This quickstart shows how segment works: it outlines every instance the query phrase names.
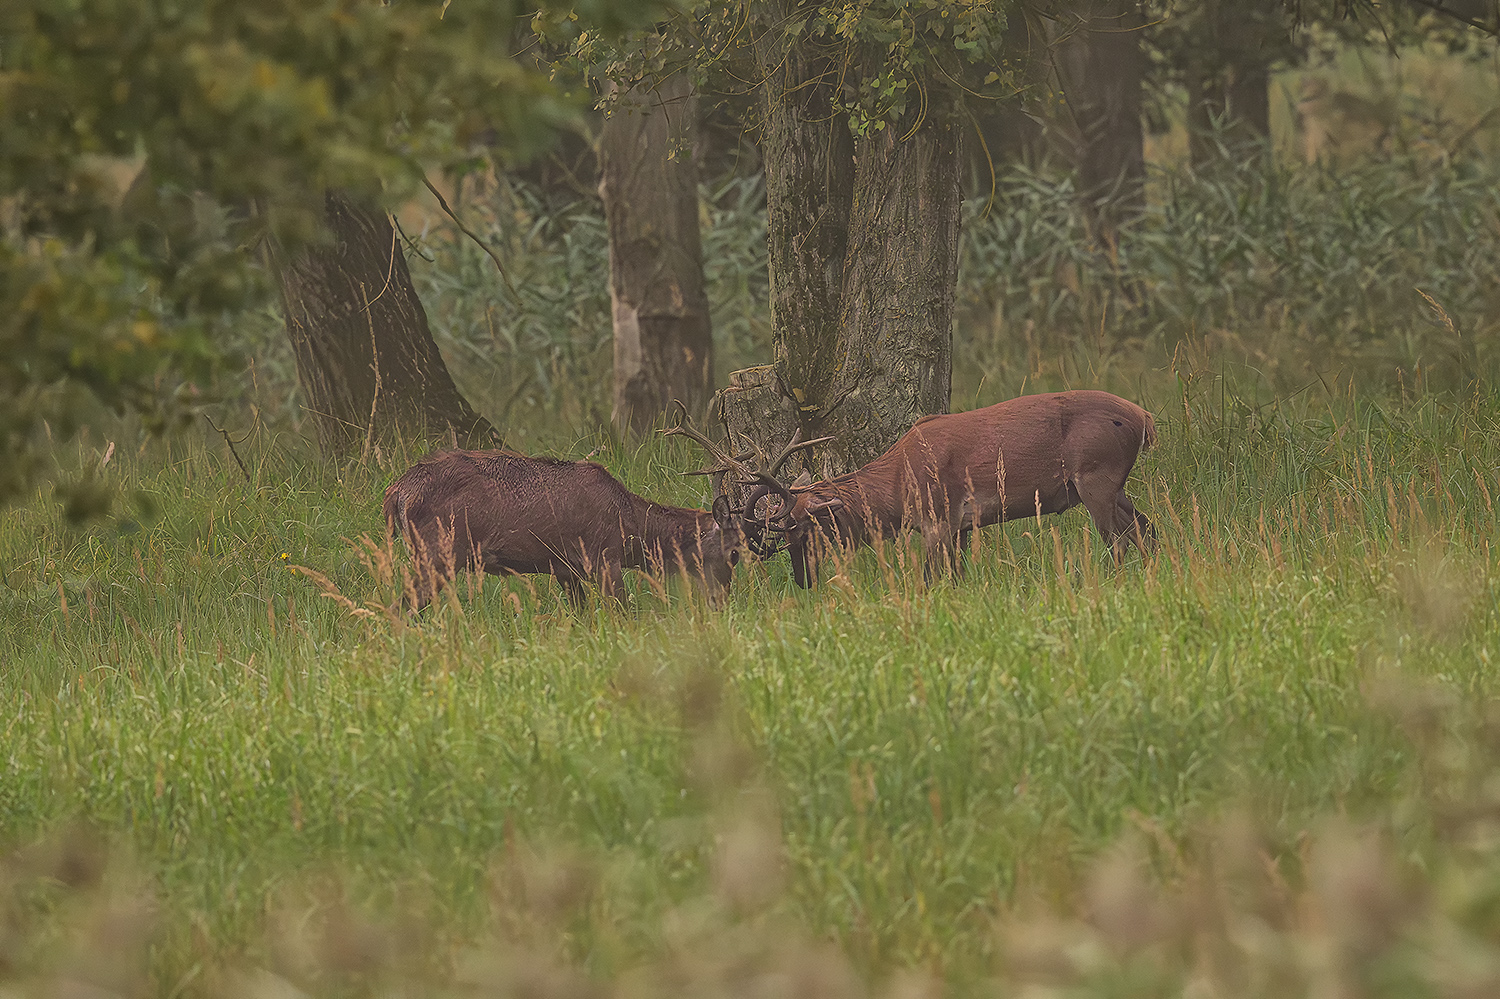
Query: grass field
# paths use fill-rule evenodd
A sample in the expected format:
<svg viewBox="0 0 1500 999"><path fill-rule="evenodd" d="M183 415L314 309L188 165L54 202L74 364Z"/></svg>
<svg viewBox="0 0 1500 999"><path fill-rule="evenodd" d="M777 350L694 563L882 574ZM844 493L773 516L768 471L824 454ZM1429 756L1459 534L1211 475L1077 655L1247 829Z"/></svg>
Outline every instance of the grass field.
<svg viewBox="0 0 1500 999"><path fill-rule="evenodd" d="M1128 487L1163 534L1158 556L1111 566L1081 512L984 531L964 581L926 586L907 548L868 552L813 592L796 591L783 563L740 568L728 608L708 610L684 587L635 580L623 604L572 612L549 580L474 583L411 625L374 611L391 599L378 510L381 491L410 455L331 469L268 437L241 446L251 482L214 441L119 447L103 474L135 499L104 524L74 529L42 498L0 518L1 841L15 850L1 870L0 995L56 994L58 974L124 995L430 994L476 982L498 995L733 995L950 994L1285 995L1284 983L1356 982L1352 995L1460 994L1444 983L1496 982L1499 879L1487 715L1500 648L1500 396L1386 398L1329 387L1258 405L1211 377L1169 382L1152 404L1162 433ZM555 453L596 456L631 487L665 501L704 502L687 449L576 440ZM1223 887L1216 913L1252 913L1255 934L1195 903L1233 880L1239 856L1265 891ZM99 461L97 432L79 460Z"/></svg>

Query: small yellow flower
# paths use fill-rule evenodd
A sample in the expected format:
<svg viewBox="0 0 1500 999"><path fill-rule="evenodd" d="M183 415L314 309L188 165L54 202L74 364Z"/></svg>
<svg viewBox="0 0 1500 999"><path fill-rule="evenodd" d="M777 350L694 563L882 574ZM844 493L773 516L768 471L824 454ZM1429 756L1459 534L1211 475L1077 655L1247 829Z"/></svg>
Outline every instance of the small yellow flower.
<svg viewBox="0 0 1500 999"><path fill-rule="evenodd" d="M286 560L290 557L287 552L283 552L278 556L282 560Z"/></svg>

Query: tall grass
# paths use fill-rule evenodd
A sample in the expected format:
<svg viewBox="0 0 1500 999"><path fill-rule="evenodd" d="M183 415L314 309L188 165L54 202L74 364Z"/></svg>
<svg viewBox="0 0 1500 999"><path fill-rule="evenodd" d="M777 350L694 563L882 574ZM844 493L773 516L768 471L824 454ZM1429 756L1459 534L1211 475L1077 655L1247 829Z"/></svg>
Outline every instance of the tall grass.
<svg viewBox="0 0 1500 999"><path fill-rule="evenodd" d="M1334 386L1263 403L1216 376L1186 369L1153 404L1162 434L1129 488L1164 536L1160 555L1112 568L1082 513L983 532L964 581L927 585L908 545L864 553L811 593L794 589L782 563L741 568L727 609L703 608L688 590L634 582L621 605L573 612L549 580L477 580L411 623L364 611L390 603L378 494L404 460L335 470L273 446L247 447L248 485L218 443L119 449L105 471L160 513L84 533L38 502L0 522L0 702L5 704L0 840L25 849L9 868L8 973L40 984L58 969L103 988L180 995L281 988L379 990L389 974L433 988L469 974L563 990L732 991L736 966L776 991L850 995L903 969L967 995L1054 974L1112 995L1150 995L1132 948L1152 947L1151 974L1193 976L1169 929L1205 850L1198 836L1233 814L1253 815L1252 859L1285 880L1266 943L1295 940L1299 892L1315 888L1319 860L1298 843L1331 811L1383 831L1365 867L1460 871L1476 856L1449 834L1447 805L1464 769L1483 743L1444 734L1492 702L1500 603L1493 469L1500 466L1500 398L1369 397ZM692 459L673 442L630 447L582 439L627 484L657 498L701 504L700 483L674 474ZM1429 756L1372 694L1422 683L1449 699ZM135 950L153 912L144 965L97 972L74 952ZM1444 919L1489 926L1435 885ZM1394 915L1372 954L1415 940ZM1132 913L1167 920L1136 941ZM1109 845L1145 835L1128 864ZM1429 973L1421 953L1399 953L1412 975ZM1376 918L1357 897L1349 919ZM98 441L77 459L98 464Z"/></svg>
<svg viewBox="0 0 1500 999"><path fill-rule="evenodd" d="M1437 164L1416 155L1364 161L1342 170L1246 158L1204 175L1173 168L1157 172L1147 210L1110 244L1093 238L1069 181L1016 170L1003 181L997 201L967 219L962 302L969 317L954 344L973 367L990 373L1011 363L1017 345L1025 345L1035 364L1068 348L1081 348L1101 363L1125 349L1158 359L1195 340L1233 363L1250 365L1277 388L1296 387L1335 371L1351 373L1366 384L1394 384L1425 376L1450 386L1467 385L1495 366L1492 345L1500 315L1500 286L1488 262L1500 247L1500 208L1495 175L1475 163Z"/></svg>

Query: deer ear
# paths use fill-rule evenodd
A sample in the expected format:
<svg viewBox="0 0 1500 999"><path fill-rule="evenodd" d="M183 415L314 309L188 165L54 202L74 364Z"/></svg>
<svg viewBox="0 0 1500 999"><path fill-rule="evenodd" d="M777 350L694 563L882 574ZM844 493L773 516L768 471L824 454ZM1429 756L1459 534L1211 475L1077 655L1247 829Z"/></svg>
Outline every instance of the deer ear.
<svg viewBox="0 0 1500 999"><path fill-rule="evenodd" d="M792 482L791 487L795 489L798 488L804 488L811 485L813 480L810 471L805 470Z"/></svg>
<svg viewBox="0 0 1500 999"><path fill-rule="evenodd" d="M719 527L727 530L732 524L732 511L730 501L726 494L720 494L714 498L711 508L711 512Z"/></svg>
<svg viewBox="0 0 1500 999"><path fill-rule="evenodd" d="M807 509L808 513L824 510L832 510L841 509L844 505L842 500L837 498L824 501L819 501L808 504Z"/></svg>

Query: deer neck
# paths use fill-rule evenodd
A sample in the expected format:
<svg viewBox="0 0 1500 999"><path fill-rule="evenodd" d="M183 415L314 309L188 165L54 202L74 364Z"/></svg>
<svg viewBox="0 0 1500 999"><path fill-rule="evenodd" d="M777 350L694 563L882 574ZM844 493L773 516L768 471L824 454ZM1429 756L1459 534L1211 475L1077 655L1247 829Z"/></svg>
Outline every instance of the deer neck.
<svg viewBox="0 0 1500 999"><path fill-rule="evenodd" d="M661 558L665 568L677 568L686 559L691 560L697 557L710 515L701 510L662 505L637 497L634 506L634 538L627 556L633 567L642 567L645 563Z"/></svg>
<svg viewBox="0 0 1500 999"><path fill-rule="evenodd" d="M818 499L837 499L843 504L837 516L841 527L855 544L864 544L872 535L890 534L900 529L902 517L899 487L886 481L886 477L867 467L826 482L819 494Z"/></svg>

